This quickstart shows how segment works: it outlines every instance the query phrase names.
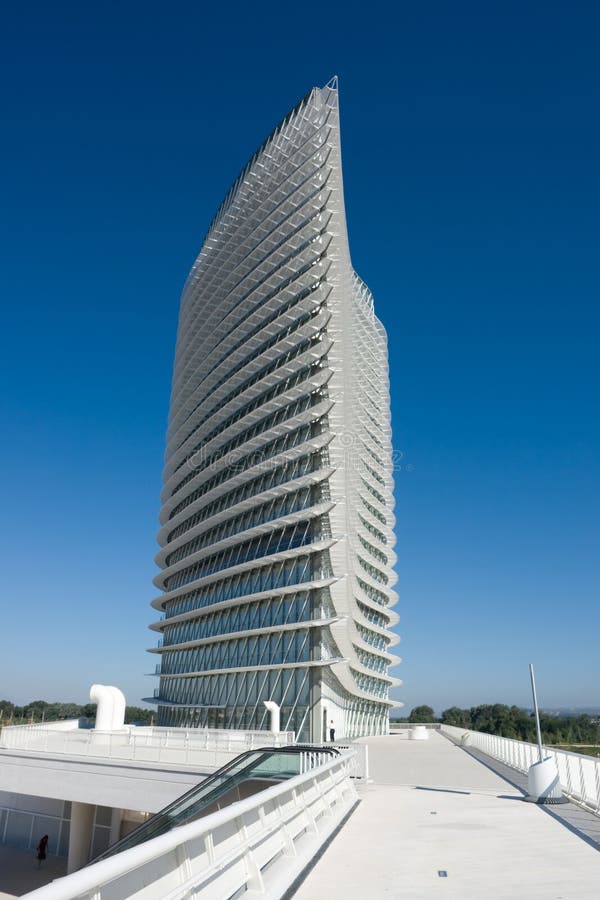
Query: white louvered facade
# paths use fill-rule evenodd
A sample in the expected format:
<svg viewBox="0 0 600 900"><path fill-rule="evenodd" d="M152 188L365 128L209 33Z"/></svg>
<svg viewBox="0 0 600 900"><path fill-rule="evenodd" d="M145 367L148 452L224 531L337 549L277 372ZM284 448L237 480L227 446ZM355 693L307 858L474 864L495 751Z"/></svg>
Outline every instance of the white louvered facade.
<svg viewBox="0 0 600 900"><path fill-rule="evenodd" d="M160 688L155 692L159 724L241 728L268 728L264 699L281 705L281 727L313 741L327 737L332 721L337 738L388 732L389 687L401 683L387 672L399 659L389 651L398 639L388 628L399 620L396 614L392 455L386 333L374 313L371 293L352 269L345 220L340 147L337 81L313 90L288 115L250 160L218 210L182 295L171 400L157 562L163 570L154 582L163 593L152 603L164 616L151 627L160 633Z"/></svg>

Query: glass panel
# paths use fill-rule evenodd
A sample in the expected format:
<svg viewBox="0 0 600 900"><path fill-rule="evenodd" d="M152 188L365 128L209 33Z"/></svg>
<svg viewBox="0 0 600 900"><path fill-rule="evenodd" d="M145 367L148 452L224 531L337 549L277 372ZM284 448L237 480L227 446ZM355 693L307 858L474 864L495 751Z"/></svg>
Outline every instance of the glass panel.
<svg viewBox="0 0 600 900"><path fill-rule="evenodd" d="M271 781L284 780L301 773L301 761L308 748L291 747L279 749L264 749L245 752L224 766L196 787L155 815L133 832L115 844L94 861L116 854L166 832L177 826L200 817L205 809L237 786L248 780L262 778ZM331 756L337 755L337 751L332 748L314 748ZM217 719L217 710L211 710L213 717Z"/></svg>

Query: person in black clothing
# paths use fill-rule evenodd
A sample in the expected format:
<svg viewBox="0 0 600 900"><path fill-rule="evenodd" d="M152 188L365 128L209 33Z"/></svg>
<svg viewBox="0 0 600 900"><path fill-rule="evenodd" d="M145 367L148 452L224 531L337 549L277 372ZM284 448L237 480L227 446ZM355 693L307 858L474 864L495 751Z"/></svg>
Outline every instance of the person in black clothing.
<svg viewBox="0 0 600 900"><path fill-rule="evenodd" d="M38 868L41 868L41 864L46 858L46 854L49 837L48 835L44 835L39 842L37 850Z"/></svg>
<svg viewBox="0 0 600 900"><path fill-rule="evenodd" d="M329 734L329 738L331 742L335 742L335 729L333 720L331 720L330 723Z"/></svg>

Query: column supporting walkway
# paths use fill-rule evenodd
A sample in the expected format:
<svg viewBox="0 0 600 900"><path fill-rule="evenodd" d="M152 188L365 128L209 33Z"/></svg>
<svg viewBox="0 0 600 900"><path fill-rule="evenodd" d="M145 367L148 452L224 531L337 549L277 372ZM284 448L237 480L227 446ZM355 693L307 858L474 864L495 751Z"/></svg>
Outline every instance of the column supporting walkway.
<svg viewBox="0 0 600 900"><path fill-rule="evenodd" d="M411 741L404 735L368 739L372 783L361 791L362 802L313 867L293 895L296 900L399 898L406 900L429 900L440 897L462 900L597 900L600 895L600 853L596 844L583 839L540 806L522 801L523 793L477 759L432 730L428 742Z"/></svg>

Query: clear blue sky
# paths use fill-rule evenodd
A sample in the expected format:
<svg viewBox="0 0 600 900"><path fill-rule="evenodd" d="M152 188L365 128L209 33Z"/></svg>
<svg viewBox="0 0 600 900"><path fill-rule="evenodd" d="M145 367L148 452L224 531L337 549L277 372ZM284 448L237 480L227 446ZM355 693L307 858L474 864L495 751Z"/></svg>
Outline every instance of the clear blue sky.
<svg viewBox="0 0 600 900"><path fill-rule="evenodd" d="M527 663L534 660L543 705L600 704L598 324L600 208L599 8L590 2L504 2L287 5L283 4L30 3L7 6L1 23L2 113L1 169L2 407L2 537L0 698L85 701L92 681L117 683L132 704L153 691L150 620L163 449L180 290L218 204L251 153L282 116L313 85L340 75L346 201L354 266L371 288L390 339L394 440L406 466L397 474L398 564L404 687L394 692L407 706L529 702Z"/></svg>

